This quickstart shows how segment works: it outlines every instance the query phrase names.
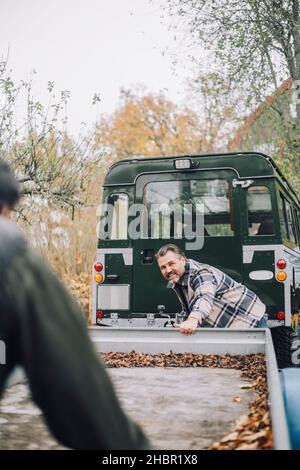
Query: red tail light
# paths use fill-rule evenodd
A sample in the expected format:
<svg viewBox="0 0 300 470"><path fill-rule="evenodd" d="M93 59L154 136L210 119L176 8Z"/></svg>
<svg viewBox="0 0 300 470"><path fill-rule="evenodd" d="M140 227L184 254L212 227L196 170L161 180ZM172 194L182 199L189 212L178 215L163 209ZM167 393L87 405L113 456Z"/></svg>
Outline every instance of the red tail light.
<svg viewBox="0 0 300 470"><path fill-rule="evenodd" d="M277 318L280 320L284 320L285 316L285 313L282 311L281 311L277 313Z"/></svg>
<svg viewBox="0 0 300 470"><path fill-rule="evenodd" d="M103 270L103 266L102 263L98 262L94 264L94 267L95 271L99 272Z"/></svg>
<svg viewBox="0 0 300 470"><path fill-rule="evenodd" d="M285 269L286 265L286 261L283 259L279 259L277 262L277 268L280 269Z"/></svg>
<svg viewBox="0 0 300 470"><path fill-rule="evenodd" d="M96 318L98 319L102 319L104 317L104 313L100 310L97 310L96 313Z"/></svg>

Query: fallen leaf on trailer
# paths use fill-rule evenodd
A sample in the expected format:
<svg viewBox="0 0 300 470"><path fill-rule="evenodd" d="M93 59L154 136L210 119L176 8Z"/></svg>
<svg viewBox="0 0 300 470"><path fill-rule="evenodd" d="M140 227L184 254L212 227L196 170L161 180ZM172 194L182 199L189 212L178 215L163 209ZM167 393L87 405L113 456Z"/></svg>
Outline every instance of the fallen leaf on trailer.
<svg viewBox="0 0 300 470"><path fill-rule="evenodd" d="M252 442L257 440L266 436L266 430L263 430L259 432L242 438L241 440L248 442Z"/></svg>
<svg viewBox="0 0 300 470"><path fill-rule="evenodd" d="M270 439L266 441L266 442L262 444L262 449L265 449L263 450L268 449L266 450L272 449L273 445L273 442L271 432L270 433L271 436Z"/></svg>
<svg viewBox="0 0 300 470"><path fill-rule="evenodd" d="M241 402L241 397L237 396L233 398L233 401L239 403Z"/></svg>
<svg viewBox="0 0 300 470"><path fill-rule="evenodd" d="M211 445L210 450L220 450L220 446L221 447L219 442L216 442Z"/></svg>
<svg viewBox="0 0 300 470"><path fill-rule="evenodd" d="M254 386L254 384L252 383L248 384L241 384L240 387L242 389L252 389Z"/></svg>
<svg viewBox="0 0 300 470"><path fill-rule="evenodd" d="M262 419L261 422L267 426L270 425L270 417L268 412L266 413L265 414Z"/></svg>
<svg viewBox="0 0 300 470"><path fill-rule="evenodd" d="M243 444L237 446L239 447L236 447L236 450L257 450L259 445L259 442L255 442L251 444Z"/></svg>
<svg viewBox="0 0 300 470"><path fill-rule="evenodd" d="M248 425L249 421L249 417L246 415L242 415L236 422L235 429L240 431L241 430L246 426Z"/></svg>
<svg viewBox="0 0 300 470"><path fill-rule="evenodd" d="M236 441L238 439L239 435L239 433L237 432L233 432L229 434L222 438L221 443L225 443L231 441Z"/></svg>
<svg viewBox="0 0 300 470"><path fill-rule="evenodd" d="M248 428L246 429L243 431L242 430L241 436L249 436L255 434L251 429Z"/></svg>

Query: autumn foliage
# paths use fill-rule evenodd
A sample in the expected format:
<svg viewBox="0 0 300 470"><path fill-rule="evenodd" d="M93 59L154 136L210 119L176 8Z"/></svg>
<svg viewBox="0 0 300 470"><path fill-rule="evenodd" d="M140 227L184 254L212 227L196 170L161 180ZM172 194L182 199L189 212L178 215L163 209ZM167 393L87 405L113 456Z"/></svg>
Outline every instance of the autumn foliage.
<svg viewBox="0 0 300 470"><path fill-rule="evenodd" d="M198 115L186 107L181 108L166 98L163 93L157 94L151 93L144 95L135 94L122 90L119 108L110 116L103 116L97 125L95 138L97 147L105 149L109 161L113 161L140 156L160 156L206 152L208 144L203 137Z"/></svg>

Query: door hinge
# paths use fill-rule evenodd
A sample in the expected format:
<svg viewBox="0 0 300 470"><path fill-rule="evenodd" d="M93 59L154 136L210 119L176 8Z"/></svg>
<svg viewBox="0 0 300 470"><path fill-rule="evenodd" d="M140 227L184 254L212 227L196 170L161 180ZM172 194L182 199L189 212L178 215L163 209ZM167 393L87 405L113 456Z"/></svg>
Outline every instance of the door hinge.
<svg viewBox="0 0 300 470"><path fill-rule="evenodd" d="M247 188L254 183L254 180L249 179L241 180L233 179L232 181L232 185L234 188L239 187L243 188L243 189Z"/></svg>

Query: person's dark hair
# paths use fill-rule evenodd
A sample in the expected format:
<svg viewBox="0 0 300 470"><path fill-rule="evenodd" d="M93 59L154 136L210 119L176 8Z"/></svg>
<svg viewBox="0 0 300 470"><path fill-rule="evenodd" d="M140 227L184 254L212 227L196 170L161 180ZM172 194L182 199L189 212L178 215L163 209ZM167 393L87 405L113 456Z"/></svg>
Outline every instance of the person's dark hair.
<svg viewBox="0 0 300 470"><path fill-rule="evenodd" d="M176 245L172 244L167 244L165 245L164 245L159 249L155 255L156 260L158 260L159 257L165 256L168 251L170 251L174 253L179 257L181 256L185 257L185 253Z"/></svg>
<svg viewBox="0 0 300 470"><path fill-rule="evenodd" d="M270 235L274 234L274 228L273 219L269 218L261 222L256 235Z"/></svg>
<svg viewBox="0 0 300 470"><path fill-rule="evenodd" d="M20 196L20 191L18 183L12 171L6 162L0 159L0 211L5 207L12 208L18 200Z"/></svg>

